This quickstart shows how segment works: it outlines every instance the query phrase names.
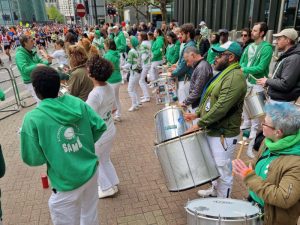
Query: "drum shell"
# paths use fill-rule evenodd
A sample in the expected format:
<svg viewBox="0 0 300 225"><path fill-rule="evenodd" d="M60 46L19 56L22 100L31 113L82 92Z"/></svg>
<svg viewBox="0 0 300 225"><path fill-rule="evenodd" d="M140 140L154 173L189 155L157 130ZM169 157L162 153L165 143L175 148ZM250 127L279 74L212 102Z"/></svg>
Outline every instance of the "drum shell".
<svg viewBox="0 0 300 225"><path fill-rule="evenodd" d="M250 118L253 119L260 117L265 115L265 111L264 108L266 99L265 94L264 92L257 92L253 94L245 97L244 104L246 110Z"/></svg>
<svg viewBox="0 0 300 225"><path fill-rule="evenodd" d="M167 183L168 190L173 191L179 191L187 189L203 184L207 183L218 178L219 175L216 164L211 154L211 152L204 132L197 132L192 134L186 135L161 144L154 147L166 179Z"/></svg>
<svg viewBox="0 0 300 225"><path fill-rule="evenodd" d="M157 142L160 143L177 137L184 134L187 131L188 127L184 119L182 110L179 108L175 106L168 106L170 107L166 107L158 112L155 116L155 121L157 138Z"/></svg>
<svg viewBox="0 0 300 225"><path fill-rule="evenodd" d="M263 225L263 221L260 218L260 213L247 217L247 219L242 217L234 219L235 218L216 218L212 216L208 215L207 216L203 215L193 212L186 207L187 217L187 225L199 225L197 224L206 225L214 225L218 224L227 225ZM240 201L242 200L238 200L236 201ZM250 202L249 205L251 204Z"/></svg>

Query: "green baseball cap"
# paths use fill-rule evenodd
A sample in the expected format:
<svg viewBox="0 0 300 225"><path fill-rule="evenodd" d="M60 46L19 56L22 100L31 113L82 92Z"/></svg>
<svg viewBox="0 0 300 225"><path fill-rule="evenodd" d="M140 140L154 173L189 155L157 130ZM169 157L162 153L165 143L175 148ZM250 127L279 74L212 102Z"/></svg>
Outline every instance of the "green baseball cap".
<svg viewBox="0 0 300 225"><path fill-rule="evenodd" d="M234 42L228 41L228 42L218 47L213 47L212 49L213 51L218 53L222 53L226 51L228 51L232 53L238 57L241 57L242 53L242 49L240 45L236 42Z"/></svg>

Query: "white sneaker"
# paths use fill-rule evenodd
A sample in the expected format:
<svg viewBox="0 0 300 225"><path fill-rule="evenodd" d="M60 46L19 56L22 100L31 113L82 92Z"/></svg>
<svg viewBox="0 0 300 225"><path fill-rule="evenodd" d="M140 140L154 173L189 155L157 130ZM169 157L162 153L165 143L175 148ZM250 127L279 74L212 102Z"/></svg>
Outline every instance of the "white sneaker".
<svg viewBox="0 0 300 225"><path fill-rule="evenodd" d="M149 97L148 98L144 98L140 101L143 103L148 102L150 102L150 98Z"/></svg>
<svg viewBox="0 0 300 225"><path fill-rule="evenodd" d="M99 199L109 197L109 196L113 196L116 192L115 192L114 188L111 188L105 191L102 191L100 187L98 187L98 195Z"/></svg>
<svg viewBox="0 0 300 225"><path fill-rule="evenodd" d="M140 98L141 100L145 98L145 96L141 96Z"/></svg>
<svg viewBox="0 0 300 225"><path fill-rule="evenodd" d="M116 184L113 188L116 194L119 190L118 189L118 186Z"/></svg>
<svg viewBox="0 0 300 225"><path fill-rule="evenodd" d="M123 121L121 119L121 117L117 116L116 116L114 117L114 121L119 122Z"/></svg>
<svg viewBox="0 0 300 225"><path fill-rule="evenodd" d="M200 190L196 193L201 197L217 197L217 192L213 186L211 188L204 190Z"/></svg>
<svg viewBox="0 0 300 225"><path fill-rule="evenodd" d="M138 106L132 106L127 110L130 112L131 112L135 111L139 109Z"/></svg>

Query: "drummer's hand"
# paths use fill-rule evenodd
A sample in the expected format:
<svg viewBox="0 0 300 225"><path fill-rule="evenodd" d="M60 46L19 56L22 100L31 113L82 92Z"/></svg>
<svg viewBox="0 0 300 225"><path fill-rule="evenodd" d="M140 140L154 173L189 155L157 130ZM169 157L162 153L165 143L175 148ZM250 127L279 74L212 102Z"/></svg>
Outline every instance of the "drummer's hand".
<svg viewBox="0 0 300 225"><path fill-rule="evenodd" d="M263 86L263 87L267 85L266 84L267 78L259 78L261 79L257 79L256 84Z"/></svg>
<svg viewBox="0 0 300 225"><path fill-rule="evenodd" d="M183 103L178 102L178 106L185 109L188 108L186 107L188 106Z"/></svg>
<svg viewBox="0 0 300 225"><path fill-rule="evenodd" d="M189 122L190 121L192 121L196 119L197 117L197 115L193 113L184 113L183 115L185 120Z"/></svg>
<svg viewBox="0 0 300 225"><path fill-rule="evenodd" d="M249 173L253 171L251 164L249 164L248 168L245 163L241 160L240 159L236 159L232 161L232 165L233 171L238 177L240 177L243 181L244 179Z"/></svg>
<svg viewBox="0 0 300 225"><path fill-rule="evenodd" d="M190 133L196 131L200 129L200 128L197 124L195 125L194 125L188 129L185 133Z"/></svg>
<svg viewBox="0 0 300 225"><path fill-rule="evenodd" d="M172 77L172 72L167 72L167 76L170 77Z"/></svg>

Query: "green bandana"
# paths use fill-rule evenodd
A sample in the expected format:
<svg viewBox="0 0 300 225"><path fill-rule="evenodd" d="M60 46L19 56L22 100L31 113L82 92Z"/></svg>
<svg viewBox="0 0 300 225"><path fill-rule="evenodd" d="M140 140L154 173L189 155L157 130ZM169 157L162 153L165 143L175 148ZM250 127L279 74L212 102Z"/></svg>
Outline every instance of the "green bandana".
<svg viewBox="0 0 300 225"><path fill-rule="evenodd" d="M296 134L288 136L285 137L275 142L274 142L270 139L266 138L265 140L265 144L269 149L272 153L278 154L289 155L300 155L300 129Z"/></svg>

